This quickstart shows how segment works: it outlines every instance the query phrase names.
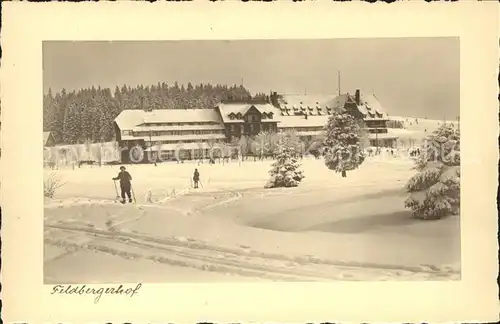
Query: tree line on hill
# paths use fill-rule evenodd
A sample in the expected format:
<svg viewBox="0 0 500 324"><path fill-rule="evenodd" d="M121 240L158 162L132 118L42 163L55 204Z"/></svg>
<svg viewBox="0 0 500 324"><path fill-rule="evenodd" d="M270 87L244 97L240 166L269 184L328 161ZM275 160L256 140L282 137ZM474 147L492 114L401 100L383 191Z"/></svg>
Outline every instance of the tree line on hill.
<svg viewBox="0 0 500 324"><path fill-rule="evenodd" d="M116 86L114 90L94 86L69 92L64 89L54 95L50 89L48 93L44 94L43 103L43 125L44 131L51 131L57 144L80 144L88 141L93 142L102 142L111 141L114 135L113 122L122 110L133 109L149 108L158 109L168 109L185 108L189 109L200 108L213 108L218 101L233 98L247 98L252 95L245 87L236 85L230 86L225 85L199 84L195 85L188 83L186 87L175 82L171 85L166 82L160 82L156 85L131 87L126 85ZM261 99L267 96L259 92L252 97Z"/></svg>

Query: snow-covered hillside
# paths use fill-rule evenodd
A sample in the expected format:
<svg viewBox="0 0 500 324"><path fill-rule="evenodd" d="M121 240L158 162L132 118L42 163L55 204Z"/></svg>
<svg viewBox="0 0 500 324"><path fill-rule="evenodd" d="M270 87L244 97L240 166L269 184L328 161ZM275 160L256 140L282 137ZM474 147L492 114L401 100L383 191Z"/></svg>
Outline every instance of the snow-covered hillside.
<svg viewBox="0 0 500 324"><path fill-rule="evenodd" d="M389 119L394 121L398 121L403 123L404 128L391 128L387 131L391 134L398 136L399 140L400 146L406 147L411 146L415 146L421 144L423 140L426 136L434 131L441 125L446 122L447 123L451 123L457 127L458 127L458 121L454 120L449 121L439 120L435 120L420 118L408 117L394 116L390 116Z"/></svg>
<svg viewBox="0 0 500 324"><path fill-rule="evenodd" d="M411 218L411 211L404 208L405 193L402 187L414 173L412 160L402 156L394 157L384 152L379 156L370 158L356 171L348 172L347 178L328 170L322 160L306 159L301 161L305 177L299 188L263 189L268 177L271 161L250 161L211 165L194 163L126 166L133 178L133 188L138 203L122 205L114 201L116 194L112 179L118 171L117 167L87 167L59 170L57 174L66 184L57 191L55 198L45 201L45 230L44 275L46 283L103 282L194 282L271 280L288 281L355 280L447 280L460 278L460 240L459 217L452 217L435 222L423 222ZM195 190L191 188L190 178L195 167L201 172L202 188ZM45 170L46 177L55 171Z"/></svg>

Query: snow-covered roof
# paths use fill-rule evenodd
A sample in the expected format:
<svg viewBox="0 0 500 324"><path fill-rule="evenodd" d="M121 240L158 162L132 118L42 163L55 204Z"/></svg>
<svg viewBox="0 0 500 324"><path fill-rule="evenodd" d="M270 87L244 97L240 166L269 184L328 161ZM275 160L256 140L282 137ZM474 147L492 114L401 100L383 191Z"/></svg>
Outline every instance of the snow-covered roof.
<svg viewBox="0 0 500 324"><path fill-rule="evenodd" d="M308 116L307 120L304 116L279 116L280 123L278 125L279 128L312 127L323 127L327 124L329 116L327 115L323 115L321 116Z"/></svg>
<svg viewBox="0 0 500 324"><path fill-rule="evenodd" d="M377 97L373 94L366 94L360 90L360 104L357 105L358 109L364 116L366 120L374 120L387 119L388 117L387 113L384 112L381 104ZM331 102L332 106L337 109L343 109L346 103L355 103L355 95L347 93L336 96Z"/></svg>
<svg viewBox="0 0 500 324"><path fill-rule="evenodd" d="M285 95L287 94L278 96L278 102L281 110L285 115L289 112L306 112L311 115L327 115L329 110L330 112L334 106L333 102L334 102L335 95Z"/></svg>
<svg viewBox="0 0 500 324"><path fill-rule="evenodd" d="M207 143L177 143L175 144L168 144L154 145L150 148L146 148L145 151L170 151L181 150L204 149L208 149L222 147L216 144L212 145L211 145Z"/></svg>
<svg viewBox="0 0 500 324"><path fill-rule="evenodd" d="M131 130L136 126L140 124L141 124L144 112L145 111L136 109L137 110L124 110L115 118L115 122L121 131L122 130Z"/></svg>
<svg viewBox="0 0 500 324"><path fill-rule="evenodd" d="M387 114L384 112L381 104L377 97L373 94L366 95L362 93L360 95L360 103L357 108L362 112L365 117L373 119L384 118L388 118Z"/></svg>
<svg viewBox="0 0 500 324"><path fill-rule="evenodd" d="M221 132L220 134L199 134L177 135L171 135L151 136L151 141L153 142L160 141L186 141L193 140L198 141L205 140L209 140L226 139L225 134ZM123 140L143 140L149 142L150 138L149 136L123 136Z"/></svg>
<svg viewBox="0 0 500 324"><path fill-rule="evenodd" d="M220 124L222 121L218 112L214 109L162 109L147 111L137 109L135 110L125 110L120 113L115 120L118 126L122 130L131 130L137 126L148 123L177 123L200 122L211 122Z"/></svg>
<svg viewBox="0 0 500 324"><path fill-rule="evenodd" d="M272 105L267 103L265 104L240 103L239 103L221 103L217 105L224 123L241 122L241 119L232 119L229 117L231 113L235 115L241 114L242 117L247 113L249 109L253 107L258 110L261 114L265 113L267 114L271 113L275 116L279 116L280 112L277 108Z"/></svg>

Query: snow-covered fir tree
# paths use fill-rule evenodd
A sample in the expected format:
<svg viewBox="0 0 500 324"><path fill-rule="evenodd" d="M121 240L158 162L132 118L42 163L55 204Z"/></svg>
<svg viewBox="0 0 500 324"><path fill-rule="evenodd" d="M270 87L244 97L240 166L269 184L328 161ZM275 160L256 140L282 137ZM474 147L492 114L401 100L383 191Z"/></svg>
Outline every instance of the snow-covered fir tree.
<svg viewBox="0 0 500 324"><path fill-rule="evenodd" d="M443 124L435 131L427 137L421 149L421 154L417 159L415 167L419 172L410 179L406 186L407 190L410 194L405 202L405 206L411 208L415 217L422 219L439 219L448 215L458 215L460 210L460 133L458 128L452 124Z"/></svg>
<svg viewBox="0 0 500 324"><path fill-rule="evenodd" d="M364 162L365 158L362 146L363 131L360 122L347 112L337 112L331 115L326 126L324 143L325 155L324 160L327 167L332 170L342 173L342 177L346 177L346 173L359 167Z"/></svg>
<svg viewBox="0 0 500 324"><path fill-rule="evenodd" d="M276 144L275 155L275 161L272 165L271 169L269 173L271 177L265 186L265 188L287 187L297 187L304 177L303 172L300 168L300 164L298 162L298 157L300 154L300 144L293 134L284 133L278 135L279 137Z"/></svg>

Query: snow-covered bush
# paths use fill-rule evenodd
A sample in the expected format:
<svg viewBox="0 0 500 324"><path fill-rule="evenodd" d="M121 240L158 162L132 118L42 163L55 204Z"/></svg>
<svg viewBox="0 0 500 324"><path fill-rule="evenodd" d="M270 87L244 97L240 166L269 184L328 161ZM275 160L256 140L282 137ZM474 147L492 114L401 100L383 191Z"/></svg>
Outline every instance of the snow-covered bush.
<svg viewBox="0 0 500 324"><path fill-rule="evenodd" d="M302 179L305 177L300 169L300 165L298 162L297 157L300 153L300 143L297 137L293 136L293 134L285 133L278 135L278 140L276 144L276 149L274 153L275 161L272 165L271 169L269 173L271 177L264 188L289 187L297 187Z"/></svg>
<svg viewBox="0 0 500 324"><path fill-rule="evenodd" d="M405 202L405 206L412 209L415 217L422 219L439 219L448 215L458 215L460 211L460 134L458 129L452 124L443 124L435 131L427 137L421 149L421 153L417 158L415 167L419 172L410 179L406 186L407 190L410 194Z"/></svg>
<svg viewBox="0 0 500 324"><path fill-rule="evenodd" d="M62 183L60 178L59 178L55 172L52 172L44 181L44 196L49 198L53 198L55 194L56 190L64 185L64 183Z"/></svg>
<svg viewBox="0 0 500 324"><path fill-rule="evenodd" d="M326 126L324 143L325 151L325 164L328 168L337 172L341 172L343 177L346 177L346 172L357 168L365 161L365 156L362 147L362 140L365 135L359 122L347 112L336 112L330 117Z"/></svg>

